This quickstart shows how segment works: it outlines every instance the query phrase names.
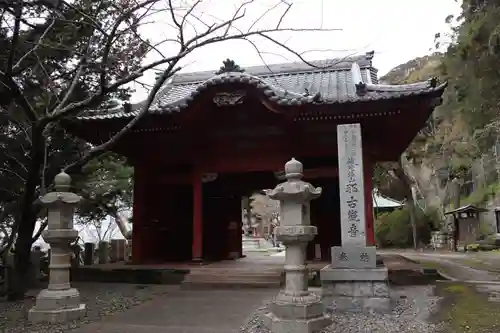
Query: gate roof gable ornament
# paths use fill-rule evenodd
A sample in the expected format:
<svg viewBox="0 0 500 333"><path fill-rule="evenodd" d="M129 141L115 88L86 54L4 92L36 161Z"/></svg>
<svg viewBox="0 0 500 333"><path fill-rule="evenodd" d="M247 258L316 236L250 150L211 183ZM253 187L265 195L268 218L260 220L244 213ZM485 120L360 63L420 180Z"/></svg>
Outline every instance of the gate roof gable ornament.
<svg viewBox="0 0 500 333"><path fill-rule="evenodd" d="M273 189L266 192L268 197L275 200L289 200L306 202L317 198L322 194L322 187L315 187L311 184L302 180L303 174L303 167L302 163L294 158L293 158L285 164L285 175L286 181L278 185Z"/></svg>
<svg viewBox="0 0 500 333"><path fill-rule="evenodd" d="M223 61L223 65L220 68L215 74L218 75L225 73L235 72L242 73L245 71L245 70L238 65L237 65L235 61L228 58L229 59L227 59Z"/></svg>

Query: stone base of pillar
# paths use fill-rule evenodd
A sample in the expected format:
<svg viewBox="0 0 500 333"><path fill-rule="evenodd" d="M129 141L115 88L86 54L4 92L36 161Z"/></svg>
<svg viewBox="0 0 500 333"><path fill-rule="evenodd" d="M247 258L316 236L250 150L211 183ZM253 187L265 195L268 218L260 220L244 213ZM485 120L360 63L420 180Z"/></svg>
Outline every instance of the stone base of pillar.
<svg viewBox="0 0 500 333"><path fill-rule="evenodd" d="M319 331L332 323L331 318L324 313L324 307L320 297L313 293L309 293L301 296L296 296L288 295L281 291L269 306L269 312L263 315L264 324L274 333L310 333Z"/></svg>
<svg viewBox="0 0 500 333"><path fill-rule="evenodd" d="M392 304L388 282L388 271L386 267L364 268L337 268L329 265L320 270L320 277L322 285L322 296L327 312L336 311L343 312L373 312L386 313L392 311Z"/></svg>
<svg viewBox="0 0 500 333"><path fill-rule="evenodd" d="M78 290L74 288L63 290L53 290L45 289L41 291L37 297L35 306L29 311L28 317L31 322L43 322L56 323L70 321L83 317L86 313L86 305L80 303L80 296Z"/></svg>
<svg viewBox="0 0 500 333"><path fill-rule="evenodd" d="M232 260L239 259L240 257L240 253L235 251L230 251L228 255L228 259Z"/></svg>

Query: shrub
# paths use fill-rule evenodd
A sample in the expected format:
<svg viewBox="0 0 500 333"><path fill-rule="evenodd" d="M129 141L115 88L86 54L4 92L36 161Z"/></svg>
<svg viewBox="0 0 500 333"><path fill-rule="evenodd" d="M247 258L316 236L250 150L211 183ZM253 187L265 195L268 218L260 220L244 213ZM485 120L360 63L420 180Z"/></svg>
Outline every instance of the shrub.
<svg viewBox="0 0 500 333"><path fill-rule="evenodd" d="M466 251L475 252L479 251L479 249L480 245L478 244L468 244L466 247Z"/></svg>
<svg viewBox="0 0 500 333"><path fill-rule="evenodd" d="M398 248L413 247L413 242L412 229L409 211L407 207L405 207L395 210L389 213L384 213L378 216L375 222L375 235L377 243L380 247L393 247ZM418 242L421 243L428 244L430 239L430 232L436 229L437 223L436 224L437 215L433 212L424 212L418 208L416 216Z"/></svg>

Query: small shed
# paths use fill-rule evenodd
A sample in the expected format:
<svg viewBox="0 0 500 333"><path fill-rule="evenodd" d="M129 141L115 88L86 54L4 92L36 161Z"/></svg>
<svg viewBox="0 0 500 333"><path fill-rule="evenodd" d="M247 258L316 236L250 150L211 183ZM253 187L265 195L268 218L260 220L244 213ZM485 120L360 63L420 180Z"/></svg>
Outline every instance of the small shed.
<svg viewBox="0 0 500 333"><path fill-rule="evenodd" d="M374 189L372 193L374 211L376 216L381 213L394 211L395 209L400 208L404 206L404 204L398 201L391 198L385 196L381 194L378 190Z"/></svg>
<svg viewBox="0 0 500 333"><path fill-rule="evenodd" d="M454 235L457 242L461 245L465 245L473 243L477 240L480 235L480 213L486 212L489 210L469 204L447 212L445 212L445 215L452 215L454 222Z"/></svg>
<svg viewBox="0 0 500 333"><path fill-rule="evenodd" d="M495 209L494 207L495 220L496 224L496 233L499 234L500 232L500 207L496 207Z"/></svg>

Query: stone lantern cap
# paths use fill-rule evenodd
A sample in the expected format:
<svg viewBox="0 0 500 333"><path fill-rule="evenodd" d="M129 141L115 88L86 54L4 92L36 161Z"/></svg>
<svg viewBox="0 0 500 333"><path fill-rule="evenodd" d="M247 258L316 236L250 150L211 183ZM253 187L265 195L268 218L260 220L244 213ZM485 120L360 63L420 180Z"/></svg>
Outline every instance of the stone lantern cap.
<svg viewBox="0 0 500 333"><path fill-rule="evenodd" d="M286 181L278 185L273 189L266 192L267 196L272 199L281 201L286 200L302 202L310 201L319 197L322 191L321 187L315 187L311 184L302 180L303 174L303 167L302 163L294 158L293 158L285 164L285 175Z"/></svg>
<svg viewBox="0 0 500 333"><path fill-rule="evenodd" d="M71 178L68 174L63 171L54 177L54 187L55 191L46 194L39 198L40 202L45 205L50 205L58 203L73 204L78 204L82 198L78 195L69 191L71 183Z"/></svg>

